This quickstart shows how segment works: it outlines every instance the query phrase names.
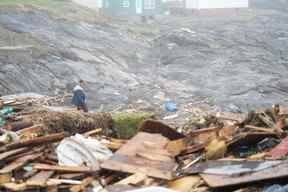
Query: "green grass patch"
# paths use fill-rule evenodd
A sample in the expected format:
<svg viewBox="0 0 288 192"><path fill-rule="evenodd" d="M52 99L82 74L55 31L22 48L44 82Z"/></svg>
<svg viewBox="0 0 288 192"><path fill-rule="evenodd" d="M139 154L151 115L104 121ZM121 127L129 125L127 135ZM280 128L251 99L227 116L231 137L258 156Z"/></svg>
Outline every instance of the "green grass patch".
<svg viewBox="0 0 288 192"><path fill-rule="evenodd" d="M132 113L120 112L113 115L113 119L115 128L116 128L118 137L124 139L128 139L134 136L137 132L138 125L144 120L152 118L154 115L153 113L145 112L138 112Z"/></svg>
<svg viewBox="0 0 288 192"><path fill-rule="evenodd" d="M66 2L64 1L66 0L0 0L0 5L17 5L21 4L32 5L53 7L58 6Z"/></svg>

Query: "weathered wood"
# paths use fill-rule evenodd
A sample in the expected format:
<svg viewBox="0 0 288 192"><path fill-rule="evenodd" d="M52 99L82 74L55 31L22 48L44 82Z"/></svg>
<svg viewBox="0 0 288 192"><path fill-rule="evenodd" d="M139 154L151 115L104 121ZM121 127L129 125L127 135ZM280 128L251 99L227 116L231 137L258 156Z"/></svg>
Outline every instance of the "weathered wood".
<svg viewBox="0 0 288 192"><path fill-rule="evenodd" d="M22 129L16 132L20 135L25 135L30 134L36 132L42 131L43 130L43 126L45 125L40 124L36 124L38 125L35 125Z"/></svg>
<svg viewBox="0 0 288 192"><path fill-rule="evenodd" d="M238 185L243 184L250 183L258 181L261 181L273 179L287 177L288 175L287 168L288 170L288 163L286 162L287 163L280 164L277 166L270 168L265 169L261 171L254 172L242 175L236 176L230 176L206 174L201 174L201 176L204 180L209 186L214 188L230 186Z"/></svg>
<svg viewBox="0 0 288 192"><path fill-rule="evenodd" d="M164 155L148 152L138 152L136 155L140 157L142 157L149 160L156 161L169 162L173 161L172 158L166 155Z"/></svg>
<svg viewBox="0 0 288 192"><path fill-rule="evenodd" d="M38 173L38 170L34 170L24 173L23 178L25 180L26 180L32 177Z"/></svg>
<svg viewBox="0 0 288 192"><path fill-rule="evenodd" d="M81 181L75 180L59 179L48 179L47 181L47 185L51 186L52 184L52 186L55 185L67 184L76 185L80 185L81 183Z"/></svg>
<svg viewBox="0 0 288 192"><path fill-rule="evenodd" d="M158 150L164 150L169 141L168 139L159 134L153 134L140 132L134 137L130 141L118 150L112 158L102 163L101 167L105 169L118 171L130 173L142 173L148 176L165 179L172 179L174 175L173 175L176 165L174 159L164 162L160 161L150 160L146 158L140 157L136 154L145 153L148 149L148 151L152 149L147 145L155 147Z"/></svg>
<svg viewBox="0 0 288 192"><path fill-rule="evenodd" d="M54 174L54 171L42 171L32 177L26 181L27 186L34 186L45 187L46 185L47 180Z"/></svg>
<svg viewBox="0 0 288 192"><path fill-rule="evenodd" d="M0 174L0 185L4 183L7 183L11 182L12 178L12 174L10 173L6 173L4 174Z"/></svg>
<svg viewBox="0 0 288 192"><path fill-rule="evenodd" d="M5 183L1 185L3 187L14 192L18 192L19 191L21 192L27 189L28 188L26 184L27 183L16 184L18 183Z"/></svg>
<svg viewBox="0 0 288 192"><path fill-rule="evenodd" d="M40 153L35 153L37 154L33 154L21 157L22 158L17 159L11 163L0 170L0 174L4 174L9 173L22 167L30 161L34 160L42 156L42 154Z"/></svg>
<svg viewBox="0 0 288 192"><path fill-rule="evenodd" d="M82 173L72 173L68 174L62 174L58 176L62 179L77 179L75 180L83 179L85 176L85 172L84 174Z"/></svg>
<svg viewBox="0 0 288 192"><path fill-rule="evenodd" d="M170 180L174 178L174 173L176 165L175 163L163 163L165 162L147 160L142 158L122 156L120 155L114 155L114 157L110 160L105 161L101 166L102 168L112 170L130 173L142 173L152 177Z"/></svg>
<svg viewBox="0 0 288 192"><path fill-rule="evenodd" d="M190 192L193 188L198 186L200 184L201 178L200 176L189 176L181 178L180 178L176 180L172 181L168 183L168 188L176 191L185 192Z"/></svg>
<svg viewBox="0 0 288 192"><path fill-rule="evenodd" d="M59 172L74 173L92 173L98 171L96 170L92 170L91 168L83 166L76 166L78 167L72 166L60 166L44 164L36 163L33 166L33 168L38 170L55 171Z"/></svg>
<svg viewBox="0 0 288 192"><path fill-rule="evenodd" d="M146 178L147 180L147 175L141 173L138 173L134 174L114 184L117 185L139 185L142 181L143 183Z"/></svg>
<svg viewBox="0 0 288 192"><path fill-rule="evenodd" d="M94 180L93 177L85 177L87 178L83 179L80 185L76 185L70 188L70 191L73 192L79 192L85 190L85 187L86 189L88 185L89 186L93 181Z"/></svg>
<svg viewBox="0 0 288 192"><path fill-rule="evenodd" d="M28 151L30 149L28 148L20 148L18 149L17 149L5 152L0 154L0 161L2 161L9 157L23 153Z"/></svg>
<svg viewBox="0 0 288 192"><path fill-rule="evenodd" d="M258 127L251 125L245 125L245 128L251 129L257 131L269 133L276 133L275 129L268 128Z"/></svg>
<svg viewBox="0 0 288 192"><path fill-rule="evenodd" d="M160 134L165 137L171 140L175 140L180 139L185 137L184 135L178 132L172 128L162 122L154 120L149 120L151 119L147 120L146 120L141 123L138 129L139 132L143 132Z"/></svg>
<svg viewBox="0 0 288 192"><path fill-rule="evenodd" d="M4 146L0 148L0 152L2 152L13 149L16 149L28 146L30 147L40 145L44 145L44 144L56 142L61 140L67 136L69 135L66 133L60 133L58 134L52 134L47 136L39 137L30 140L24 141L20 141L14 142L10 144Z"/></svg>
<svg viewBox="0 0 288 192"><path fill-rule="evenodd" d="M94 130L84 133L83 135L86 137L89 137L95 135L96 135L102 132L102 128L99 128Z"/></svg>
<svg viewBox="0 0 288 192"><path fill-rule="evenodd" d="M11 131L15 131L13 132L17 131L22 130L29 127L33 126L33 123L25 121L21 121L19 122L15 122L10 124L11 128Z"/></svg>

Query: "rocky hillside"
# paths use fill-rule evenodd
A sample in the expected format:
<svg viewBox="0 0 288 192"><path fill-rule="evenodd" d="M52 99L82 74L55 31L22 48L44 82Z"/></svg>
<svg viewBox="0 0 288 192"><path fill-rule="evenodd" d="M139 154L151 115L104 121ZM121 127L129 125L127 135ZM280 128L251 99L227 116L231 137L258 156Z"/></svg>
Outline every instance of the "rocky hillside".
<svg viewBox="0 0 288 192"><path fill-rule="evenodd" d="M101 17L94 13L89 13L77 7L69 10L62 14L34 6L18 6L1 9L0 14L0 89L2 94L7 94L25 92L35 92L49 94L57 94L69 89L81 78L89 81L88 87L90 104L94 107L98 107L102 103L106 109L113 109L123 104L127 104L141 100L153 103L159 102L157 96L163 93L181 103L193 102L197 98L209 98L212 104L223 106L238 106L242 109L253 106L269 105L275 102L285 102L288 70L286 49L288 45L288 17L286 13L267 10L246 10L232 16L199 16L158 18L153 24L141 24L123 20L113 20Z"/></svg>

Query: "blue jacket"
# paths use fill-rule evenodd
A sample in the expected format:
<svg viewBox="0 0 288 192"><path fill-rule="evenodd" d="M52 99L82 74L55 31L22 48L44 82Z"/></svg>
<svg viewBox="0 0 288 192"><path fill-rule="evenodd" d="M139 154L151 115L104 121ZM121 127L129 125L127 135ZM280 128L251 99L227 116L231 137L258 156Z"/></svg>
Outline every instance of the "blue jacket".
<svg viewBox="0 0 288 192"><path fill-rule="evenodd" d="M86 103L86 95L82 87L78 85L74 87L73 92L72 104L76 106L84 106Z"/></svg>

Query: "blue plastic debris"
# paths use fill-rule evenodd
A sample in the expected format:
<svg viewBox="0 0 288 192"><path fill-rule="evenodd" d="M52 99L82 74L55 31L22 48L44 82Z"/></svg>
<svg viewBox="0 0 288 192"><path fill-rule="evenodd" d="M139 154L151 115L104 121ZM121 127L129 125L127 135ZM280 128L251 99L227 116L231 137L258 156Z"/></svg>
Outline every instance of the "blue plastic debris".
<svg viewBox="0 0 288 192"><path fill-rule="evenodd" d="M175 102L171 101L166 101L165 103L165 107L166 111L171 112L176 112L177 110L177 106Z"/></svg>
<svg viewBox="0 0 288 192"><path fill-rule="evenodd" d="M11 107L7 107L3 108L1 111L0 109L0 114L3 115L8 115L12 113L13 113L13 108Z"/></svg>

